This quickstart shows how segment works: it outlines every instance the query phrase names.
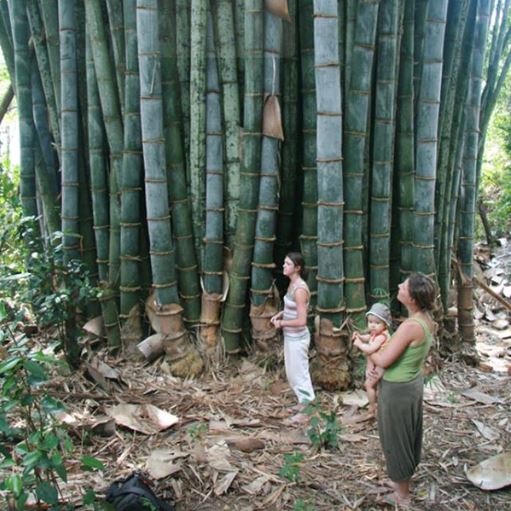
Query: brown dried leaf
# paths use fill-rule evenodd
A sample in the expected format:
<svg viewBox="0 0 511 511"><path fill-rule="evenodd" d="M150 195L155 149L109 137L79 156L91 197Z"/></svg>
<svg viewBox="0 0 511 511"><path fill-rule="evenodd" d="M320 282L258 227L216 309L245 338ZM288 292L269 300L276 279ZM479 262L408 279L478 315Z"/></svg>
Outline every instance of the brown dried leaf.
<svg viewBox="0 0 511 511"><path fill-rule="evenodd" d="M496 490L511 485L511 452L506 452L487 459L466 471L467 478L476 486L484 490Z"/></svg>
<svg viewBox="0 0 511 511"><path fill-rule="evenodd" d="M238 473L237 469L236 471L231 472L227 473L223 478L216 482L214 489L214 493L218 496L226 493Z"/></svg>
<svg viewBox="0 0 511 511"><path fill-rule="evenodd" d="M106 333L105 332L104 322L102 316L98 316L93 318L86 322L82 329L88 333L97 337L105 337Z"/></svg>
<svg viewBox="0 0 511 511"><path fill-rule="evenodd" d="M160 448L162 449L155 449L150 455L146 462L146 468L149 474L155 479L161 479L177 472L181 470L182 467L180 463L174 463L174 460L188 456L190 454L179 451Z"/></svg>
<svg viewBox="0 0 511 511"><path fill-rule="evenodd" d="M128 428L148 435L157 433L170 427L179 421L178 417L156 407L150 404L143 405L119 404L107 412L115 419L117 424L124 426Z"/></svg>
<svg viewBox="0 0 511 511"><path fill-rule="evenodd" d="M501 398L491 396L487 394L481 392L475 389L471 389L462 392L462 395L471 399L475 401L480 402L484 404L493 404L502 402Z"/></svg>
<svg viewBox="0 0 511 511"><path fill-rule="evenodd" d="M288 0L265 0L265 7L269 12L286 20L290 19L289 17Z"/></svg>
<svg viewBox="0 0 511 511"><path fill-rule="evenodd" d="M252 437L242 437L238 438L227 438L226 440L229 446L244 452L248 453L265 448L265 443L261 439Z"/></svg>
<svg viewBox="0 0 511 511"><path fill-rule="evenodd" d="M263 135L283 141L284 140L284 136L282 124L282 115L278 97L274 95L267 96L264 106L263 113Z"/></svg>

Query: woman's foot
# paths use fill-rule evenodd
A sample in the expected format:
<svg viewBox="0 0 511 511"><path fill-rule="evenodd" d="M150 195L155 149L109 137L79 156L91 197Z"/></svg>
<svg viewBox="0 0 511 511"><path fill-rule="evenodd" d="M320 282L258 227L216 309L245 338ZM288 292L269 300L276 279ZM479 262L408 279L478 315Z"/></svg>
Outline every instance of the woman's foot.
<svg viewBox="0 0 511 511"><path fill-rule="evenodd" d="M382 504L391 505L403 509L409 508L411 501L410 495L406 496L400 495L397 491L393 491L392 493L382 496L377 499L377 502Z"/></svg>
<svg viewBox="0 0 511 511"><path fill-rule="evenodd" d="M283 423L286 425L298 425L307 423L309 420L309 416L299 412L292 416L284 420Z"/></svg>

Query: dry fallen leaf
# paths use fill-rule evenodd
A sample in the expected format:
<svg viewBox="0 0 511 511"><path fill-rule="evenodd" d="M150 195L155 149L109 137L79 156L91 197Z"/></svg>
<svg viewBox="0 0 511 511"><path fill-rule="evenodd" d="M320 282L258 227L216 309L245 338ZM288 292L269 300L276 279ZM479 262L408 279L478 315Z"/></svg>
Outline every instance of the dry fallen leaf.
<svg viewBox="0 0 511 511"><path fill-rule="evenodd" d="M488 426L477 420L473 419L472 420L478 430L483 437L490 441L497 440L500 436L500 434L494 429Z"/></svg>
<svg viewBox="0 0 511 511"><path fill-rule="evenodd" d="M506 452L487 459L466 471L467 478L476 486L484 490L496 490L511 485L511 452Z"/></svg>
<svg viewBox="0 0 511 511"><path fill-rule="evenodd" d="M130 429L146 434L154 434L166 429L175 424L179 421L178 417L149 404L143 405L120 404L108 411L109 415L114 418L117 424L127 427Z"/></svg>
<svg viewBox="0 0 511 511"><path fill-rule="evenodd" d="M229 446L239 450L247 453L252 452L255 450L264 449L265 445L264 441L260 439L252 437L241 437L239 438L227 438L226 440Z"/></svg>
<svg viewBox="0 0 511 511"><path fill-rule="evenodd" d="M214 493L218 496L226 493L238 473L237 469L236 471L231 472L227 473L223 478L216 482L214 489Z"/></svg>
<svg viewBox="0 0 511 511"><path fill-rule="evenodd" d="M361 408L365 407L368 403L368 399L366 393L362 390L358 389L353 391L347 392L342 392L341 395L343 405L348 406L357 406Z"/></svg>
<svg viewBox="0 0 511 511"><path fill-rule="evenodd" d="M476 401L480 402L484 404L493 404L502 402L501 398L491 396L487 394L481 392L475 389L471 389L462 392L462 395Z"/></svg>
<svg viewBox="0 0 511 511"><path fill-rule="evenodd" d="M174 463L174 460L186 457L190 454L179 451L166 449L155 449L150 455L146 462L146 467L149 474L155 479L161 479L180 471L182 467L180 463Z"/></svg>

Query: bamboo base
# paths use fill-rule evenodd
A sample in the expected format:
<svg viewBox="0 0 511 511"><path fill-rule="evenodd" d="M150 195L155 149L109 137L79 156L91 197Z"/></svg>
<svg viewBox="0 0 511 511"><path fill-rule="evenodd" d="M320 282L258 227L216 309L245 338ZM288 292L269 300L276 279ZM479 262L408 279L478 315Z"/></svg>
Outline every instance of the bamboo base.
<svg viewBox="0 0 511 511"><path fill-rule="evenodd" d="M204 293L202 296L202 300L201 317L199 335L201 347L208 355L217 354L218 343L220 336L220 315L223 298L223 295L217 294L208 294Z"/></svg>
<svg viewBox="0 0 511 511"><path fill-rule="evenodd" d="M139 305L137 304L130 311L126 320L121 327L121 339L123 352L124 356L131 359L136 358L134 359L140 358L140 351L136 348L142 337L142 325Z"/></svg>
<svg viewBox="0 0 511 511"><path fill-rule="evenodd" d="M278 311L279 305L275 295L271 295L263 304L258 306L251 304L250 311L250 316L252 328L252 336L256 349L261 352L266 353L272 351L275 347L279 346L278 340L280 336L279 332L275 329L270 320Z"/></svg>
<svg viewBox="0 0 511 511"><path fill-rule="evenodd" d="M318 355L311 365L311 376L314 383L326 390L346 390L349 386L351 382L351 375L349 355L349 335L347 331L339 331L333 327L332 322L323 318L320 322L316 320L315 345Z"/></svg>

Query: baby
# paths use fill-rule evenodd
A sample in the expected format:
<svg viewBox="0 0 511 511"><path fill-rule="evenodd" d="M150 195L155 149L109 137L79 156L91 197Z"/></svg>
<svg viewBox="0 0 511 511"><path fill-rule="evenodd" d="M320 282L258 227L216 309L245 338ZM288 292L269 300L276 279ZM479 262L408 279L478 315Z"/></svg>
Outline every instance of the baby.
<svg viewBox="0 0 511 511"><path fill-rule="evenodd" d="M389 329L391 326L391 314L389 308L384 304L376 302L366 314L368 331L368 334L360 334L358 331L353 334L354 345L364 352L365 355L370 355L385 347L390 338ZM369 413L374 416L376 415L377 392L377 385L383 375L384 369L376 365L367 357L366 378L364 386L366 390L369 401Z"/></svg>

